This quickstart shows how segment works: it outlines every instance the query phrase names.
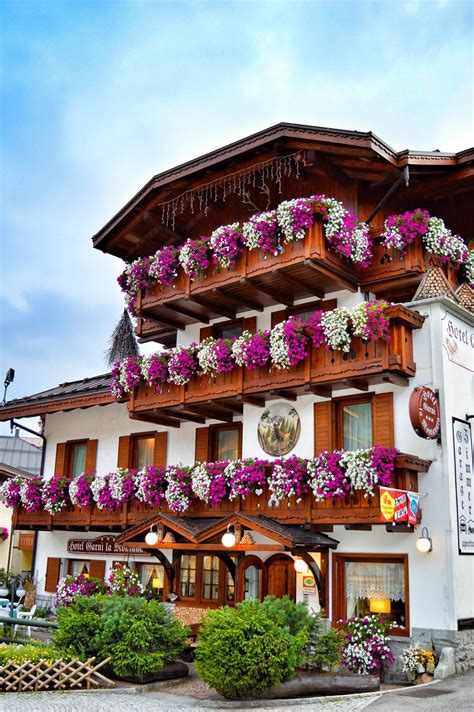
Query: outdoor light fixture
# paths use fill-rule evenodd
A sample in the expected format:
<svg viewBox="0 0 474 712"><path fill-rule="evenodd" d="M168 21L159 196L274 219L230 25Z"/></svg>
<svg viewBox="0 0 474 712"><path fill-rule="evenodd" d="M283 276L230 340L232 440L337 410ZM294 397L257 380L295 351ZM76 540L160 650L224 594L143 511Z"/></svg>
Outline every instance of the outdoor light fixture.
<svg viewBox="0 0 474 712"><path fill-rule="evenodd" d="M145 537L145 541L148 545L152 546L156 544L158 542L159 538L158 533L154 531L153 530L153 526L158 526L156 525L151 525L150 528Z"/></svg>
<svg viewBox="0 0 474 712"><path fill-rule="evenodd" d="M4 597L8 596L9 592L9 590L5 585L3 582L1 585L0 583L0 597Z"/></svg>
<svg viewBox="0 0 474 712"><path fill-rule="evenodd" d="M15 370L13 368L9 368L6 374L4 382L4 393L2 405L4 406L6 402L6 398L8 386L13 382L15 374Z"/></svg>
<svg viewBox="0 0 474 712"><path fill-rule="evenodd" d="M419 552L423 553L427 553L433 550L432 544L432 540L429 536L429 533L427 527L423 527L421 536L417 539L416 543L416 547Z"/></svg>
<svg viewBox="0 0 474 712"><path fill-rule="evenodd" d="M230 531L230 525L228 525L226 531L223 535L221 540L223 545L227 548L230 548L234 546L236 542L236 538L235 533Z"/></svg>
<svg viewBox="0 0 474 712"><path fill-rule="evenodd" d="M294 560L294 568L297 573L306 574L308 571L308 567L306 563L302 558L299 557Z"/></svg>

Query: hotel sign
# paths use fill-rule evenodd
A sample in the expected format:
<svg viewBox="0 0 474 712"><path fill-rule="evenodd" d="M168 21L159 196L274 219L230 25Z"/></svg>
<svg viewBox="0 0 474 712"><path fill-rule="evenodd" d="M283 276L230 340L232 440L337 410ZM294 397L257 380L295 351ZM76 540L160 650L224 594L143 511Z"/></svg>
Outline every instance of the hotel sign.
<svg viewBox="0 0 474 712"><path fill-rule="evenodd" d="M108 535L109 536L101 536L94 539L69 539L67 543L67 552L77 554L86 554L127 555L150 556L139 547L126 547L116 542L116 537Z"/></svg>
<svg viewBox="0 0 474 712"><path fill-rule="evenodd" d="M447 311L441 322L442 326L442 343L447 355L448 360L462 367L471 372L474 371L474 328L448 312Z"/></svg>
<svg viewBox="0 0 474 712"><path fill-rule="evenodd" d="M418 387L411 393L409 401L409 414L412 426L417 434L421 437L427 439L433 439L437 438L440 428L440 411L438 398L435 392L431 388L425 387Z"/></svg>
<svg viewBox="0 0 474 712"><path fill-rule="evenodd" d="M473 473L473 454L471 434L471 429L468 422L453 417L453 437L457 510L458 545L460 554L474 554L474 500Z"/></svg>

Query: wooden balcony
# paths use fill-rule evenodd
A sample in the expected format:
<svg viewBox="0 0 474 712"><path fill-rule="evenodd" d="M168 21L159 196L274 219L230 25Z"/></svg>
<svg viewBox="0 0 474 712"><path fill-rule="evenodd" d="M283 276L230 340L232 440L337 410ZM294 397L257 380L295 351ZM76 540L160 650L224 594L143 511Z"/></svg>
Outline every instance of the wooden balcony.
<svg viewBox="0 0 474 712"><path fill-rule="evenodd" d="M33 551L34 545L34 532L20 532L18 542L17 549L23 551Z"/></svg>
<svg viewBox="0 0 474 712"><path fill-rule="evenodd" d="M421 239L409 244L405 256L399 250L391 248L387 249L380 243L380 230L374 235L374 252L371 267L360 271L361 290L373 293L390 301L407 301L411 299L425 274L432 265L438 263L434 258L424 251ZM458 277L458 271L454 265L450 263L441 267L453 290L459 286Z"/></svg>
<svg viewBox="0 0 474 712"><path fill-rule="evenodd" d="M270 494L266 488L260 496L252 495L244 499L240 498L222 503L218 510L200 502L193 505L183 514L187 517L208 517L225 516L231 513L240 512L251 515L263 515L286 524L344 525L372 525L381 524L378 492L374 497L364 497L362 492L355 493L342 500L329 499L318 503L311 494L306 495L298 504L294 498L282 501L278 507L268 505ZM122 531L146 520L160 510L141 503L127 503L120 510L113 512L100 511L96 506L91 509L71 507L53 516L43 511L30 514L19 508L14 510L13 523L15 527L28 530L115 531ZM393 487L418 492L418 473L427 473L431 462L406 454L399 454L396 459ZM165 502L161 509L165 513L171 513Z"/></svg>
<svg viewBox="0 0 474 712"><path fill-rule="evenodd" d="M350 352L330 351L323 347L311 348L305 360L287 370L263 368L252 370L237 367L228 373L220 374L214 378L206 376L196 376L185 386L165 385L161 393L156 393L145 384L139 385L130 396L128 407L132 418L178 427L183 419L204 423L206 416L226 421L231 421L234 413L242 413L243 402L263 406L266 400L278 397L294 400L298 396L312 393L331 397L332 390L353 387L363 391L375 383L392 382L407 386L407 379L415 374L416 368L413 357L412 330L422 327L424 318L400 304L387 309L390 320L390 339L366 343L357 338L353 338Z"/></svg>
<svg viewBox="0 0 474 712"><path fill-rule="evenodd" d="M192 282L181 270L175 285L165 288L155 285L143 291L138 297L137 310L139 318L137 333L144 341L154 338L169 339L170 330L182 329L193 323L208 323L210 319L221 317L234 318L238 314L250 309L260 311L265 307L278 304L292 306L295 300L314 296L319 298L328 292L344 289L355 291L359 280L359 270L327 248L321 218L317 216L315 223L308 231L305 238L285 246L284 252L276 257L260 250L245 251L232 269L218 269L211 265L202 276Z"/></svg>

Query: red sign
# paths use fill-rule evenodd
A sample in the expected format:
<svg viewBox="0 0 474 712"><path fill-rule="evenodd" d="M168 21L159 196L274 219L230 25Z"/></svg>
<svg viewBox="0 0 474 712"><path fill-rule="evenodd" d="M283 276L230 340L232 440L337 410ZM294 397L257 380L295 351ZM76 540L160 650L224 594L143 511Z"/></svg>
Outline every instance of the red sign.
<svg viewBox="0 0 474 712"><path fill-rule="evenodd" d="M440 413L439 402L436 394L431 388L425 387L418 387L411 393L409 403L409 414L412 426L417 434L421 437L427 439L433 439L437 438L440 428Z"/></svg>
<svg viewBox="0 0 474 712"><path fill-rule="evenodd" d="M380 487L380 499L381 521L388 523L392 522L397 523L401 523L406 522L408 517L407 494L404 490L400 490L392 488Z"/></svg>
<svg viewBox="0 0 474 712"><path fill-rule="evenodd" d="M67 553L74 553L85 554L134 555L150 556L137 546L132 548L126 547L116 542L116 537L110 536L101 536L94 539L69 539L67 543Z"/></svg>

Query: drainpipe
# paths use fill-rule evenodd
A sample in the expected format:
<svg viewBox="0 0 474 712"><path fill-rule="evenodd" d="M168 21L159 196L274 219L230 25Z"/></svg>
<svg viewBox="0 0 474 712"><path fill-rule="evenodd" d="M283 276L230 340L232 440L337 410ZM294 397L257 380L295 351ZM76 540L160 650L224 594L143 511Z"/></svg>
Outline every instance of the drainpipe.
<svg viewBox="0 0 474 712"><path fill-rule="evenodd" d="M45 461L47 440L44 434L40 432L37 432L19 423L11 418L10 423L11 432L15 427L21 429L39 438L43 441L39 475L43 478ZM32 556L31 573L32 577L34 578L35 567L37 551L37 531L35 533ZM8 564L10 565L10 559L11 551L10 551ZM13 540L13 530L11 539Z"/></svg>
<svg viewBox="0 0 474 712"><path fill-rule="evenodd" d="M409 185L409 168L407 164L403 169L403 173L399 175L397 179L381 200L374 209L369 216L365 221L368 226L378 212L385 204L394 192L400 187L403 182L407 188Z"/></svg>

